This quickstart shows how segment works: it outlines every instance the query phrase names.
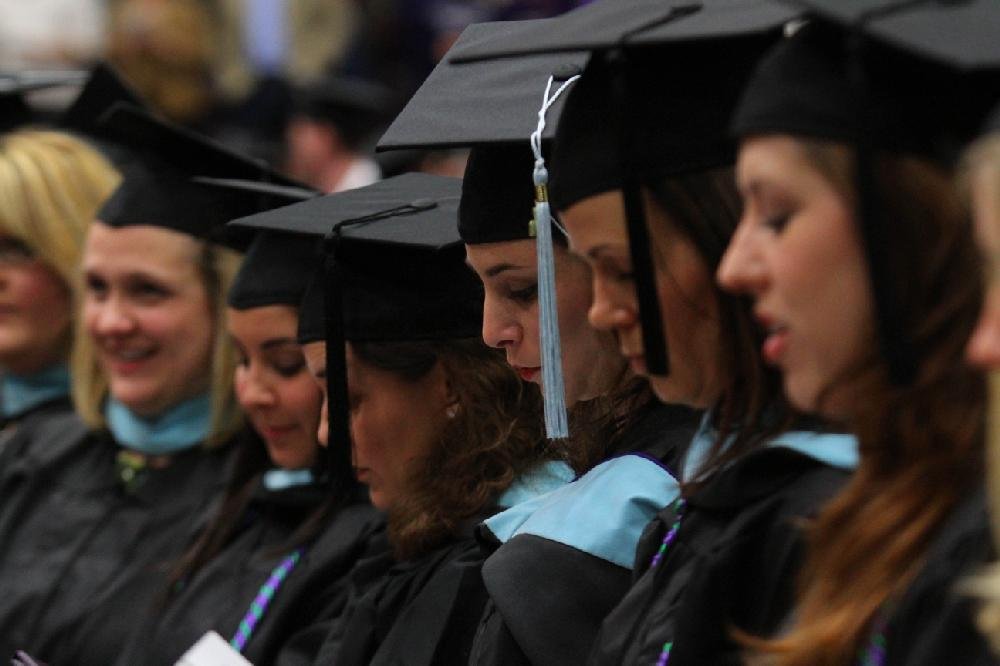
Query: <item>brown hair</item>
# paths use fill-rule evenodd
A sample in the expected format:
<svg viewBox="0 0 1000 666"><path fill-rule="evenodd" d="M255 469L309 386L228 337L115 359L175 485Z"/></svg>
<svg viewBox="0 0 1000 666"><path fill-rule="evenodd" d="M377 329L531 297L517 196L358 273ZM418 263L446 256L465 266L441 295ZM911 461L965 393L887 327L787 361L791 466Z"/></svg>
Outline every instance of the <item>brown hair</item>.
<svg viewBox="0 0 1000 666"><path fill-rule="evenodd" d="M759 352L763 334L753 318L752 300L745 296L723 291L713 283L713 293L719 305L721 335L719 352L725 384L713 410L718 436L696 478L703 479L705 475L758 448L775 435L789 428L797 419L782 395L780 374L765 364ZM731 166L655 180L645 183L651 203L663 211L667 220L694 244L710 275L714 275L739 221L740 203ZM653 224L650 230L656 271L670 271L663 259L664 230ZM698 483L686 484L685 494ZM731 444L723 444L732 436Z"/></svg>
<svg viewBox="0 0 1000 666"><path fill-rule="evenodd" d="M985 389L982 376L964 363L964 349L979 313L983 291L969 219L946 172L927 161L912 157L882 155L875 168L884 218L892 226L893 242L885 249L893 271L893 289L903 306L903 329L910 333L920 360L916 380L904 388L890 385L880 359L874 369L854 372L856 408L849 424L860 441L860 466L846 487L829 503L807 530L809 555L801 576L799 602L791 632L777 640L752 643L768 656L762 661L788 666L853 663L869 636L876 613L907 587L922 563L932 537L961 497L980 479L984 431ZM840 189L854 182L848 158L832 144L805 142L809 159Z"/></svg>
<svg viewBox="0 0 1000 666"><path fill-rule="evenodd" d="M552 458L542 433L541 401L536 387L523 383L507 364L501 351L487 347L480 339L379 343L352 343L353 352L365 363L393 373L406 381L415 381L425 376L440 363L458 403L456 417L448 421L435 447L413 470L405 500L393 507L388 516L389 535L397 559L412 559L445 543L459 532L464 522L474 518L494 501L521 474L544 460Z"/></svg>

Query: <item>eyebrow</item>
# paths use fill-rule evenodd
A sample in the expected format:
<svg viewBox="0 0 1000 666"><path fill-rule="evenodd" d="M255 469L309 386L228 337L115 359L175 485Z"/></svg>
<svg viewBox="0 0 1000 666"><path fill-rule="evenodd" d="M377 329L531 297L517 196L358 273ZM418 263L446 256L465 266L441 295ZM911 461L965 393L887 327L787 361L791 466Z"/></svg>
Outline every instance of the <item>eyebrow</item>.
<svg viewBox="0 0 1000 666"><path fill-rule="evenodd" d="M260 347L265 350L290 344L298 346L297 339L289 337L283 337L279 338L275 338L269 339L261 343Z"/></svg>
<svg viewBox="0 0 1000 666"><path fill-rule="evenodd" d="M506 271L524 269L528 267L507 263L503 263L492 266L483 272L488 277L492 278Z"/></svg>

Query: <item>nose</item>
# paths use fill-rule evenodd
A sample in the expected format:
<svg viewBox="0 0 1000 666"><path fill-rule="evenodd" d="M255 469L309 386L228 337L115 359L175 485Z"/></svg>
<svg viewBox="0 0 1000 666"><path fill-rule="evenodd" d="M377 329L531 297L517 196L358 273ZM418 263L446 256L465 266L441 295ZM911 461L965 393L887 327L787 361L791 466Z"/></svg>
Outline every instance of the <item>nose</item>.
<svg viewBox="0 0 1000 666"><path fill-rule="evenodd" d="M104 336L124 335L132 332L136 326L136 321L127 304L117 297L110 297L98 304L88 306L97 310L92 320L92 328L94 333Z"/></svg>
<svg viewBox="0 0 1000 666"><path fill-rule="evenodd" d="M511 317L501 305L497 303L497 299L487 294L484 300L482 334L483 341L490 347L504 349L515 346L520 343L523 335L522 329L515 319Z"/></svg>
<svg viewBox="0 0 1000 666"><path fill-rule="evenodd" d="M275 405L277 396L271 385L261 374L257 367L252 363L245 367L237 368L235 387L238 401L246 410L270 407Z"/></svg>
<svg viewBox="0 0 1000 666"><path fill-rule="evenodd" d="M966 351L966 356L971 364L986 370L1000 370L1000 286L992 286L987 296L986 302L977 324L967 344Z"/></svg>
<svg viewBox="0 0 1000 666"><path fill-rule="evenodd" d="M751 230L741 223L737 228L721 260L716 273L717 282L725 290L736 293L759 293L766 285L766 273L764 264L753 240Z"/></svg>
<svg viewBox="0 0 1000 666"><path fill-rule="evenodd" d="M635 325L638 321L638 316L634 301L634 295L631 299L622 289L612 286L608 280L594 271L592 281L592 289L593 297L591 305L588 311L588 320L595 329L605 331L622 330Z"/></svg>

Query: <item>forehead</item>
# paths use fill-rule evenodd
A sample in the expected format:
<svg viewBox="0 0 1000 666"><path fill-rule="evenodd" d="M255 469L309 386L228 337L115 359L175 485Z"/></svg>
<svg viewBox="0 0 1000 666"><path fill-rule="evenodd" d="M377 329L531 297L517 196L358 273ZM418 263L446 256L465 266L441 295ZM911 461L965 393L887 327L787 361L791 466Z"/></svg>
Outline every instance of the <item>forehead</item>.
<svg viewBox="0 0 1000 666"><path fill-rule="evenodd" d="M991 166L980 168L974 172L971 182L971 195L977 239L984 249L992 253L1000 252L1000 167Z"/></svg>
<svg viewBox="0 0 1000 666"><path fill-rule="evenodd" d="M278 338L290 338L293 342L296 338L298 318L296 308L286 305L269 305L241 310L231 308L227 308L227 320L230 331L234 336L247 341L262 341Z"/></svg>
<svg viewBox="0 0 1000 666"><path fill-rule="evenodd" d="M172 274L186 278L197 269L197 259L200 248L199 242L190 236L158 227L141 225L116 228L95 221L91 226L86 242L83 262L87 270L137 271L158 273L166 277Z"/></svg>
<svg viewBox="0 0 1000 666"><path fill-rule="evenodd" d="M604 244L628 244L628 239L622 194L618 189L585 198L561 212L560 218L570 235L570 247L577 253L586 254Z"/></svg>
<svg viewBox="0 0 1000 666"><path fill-rule="evenodd" d="M467 261L482 276L490 270L502 267L536 269L537 265L537 251L535 241L530 239L515 240L471 245L466 245Z"/></svg>

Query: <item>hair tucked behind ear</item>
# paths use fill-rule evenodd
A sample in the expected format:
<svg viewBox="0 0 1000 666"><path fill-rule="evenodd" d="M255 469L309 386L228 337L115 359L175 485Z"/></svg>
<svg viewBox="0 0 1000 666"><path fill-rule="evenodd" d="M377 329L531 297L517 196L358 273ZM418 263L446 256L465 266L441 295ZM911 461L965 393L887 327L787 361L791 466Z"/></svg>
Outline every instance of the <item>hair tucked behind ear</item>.
<svg viewBox="0 0 1000 666"><path fill-rule="evenodd" d="M455 536L466 521L474 518L494 501L519 475L550 457L542 431L541 403L536 386L524 384L507 364L501 351L489 348L479 339L390 343L352 343L352 350L360 360L377 368L392 372L404 380L415 381L427 375L437 364L441 364L452 392L457 398L455 417L448 420L432 451L415 466L403 499L389 511L389 534L397 559L410 559L432 550Z"/></svg>

